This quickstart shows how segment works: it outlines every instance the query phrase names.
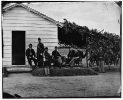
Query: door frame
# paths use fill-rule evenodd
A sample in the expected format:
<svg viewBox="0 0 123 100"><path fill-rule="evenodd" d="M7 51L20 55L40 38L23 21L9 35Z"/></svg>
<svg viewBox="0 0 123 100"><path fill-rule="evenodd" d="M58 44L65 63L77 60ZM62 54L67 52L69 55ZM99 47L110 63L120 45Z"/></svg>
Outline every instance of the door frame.
<svg viewBox="0 0 123 100"><path fill-rule="evenodd" d="M11 33L11 66L26 66L26 54L25 57L25 65L12 65L12 31L24 31L25 33L25 53L26 51L26 31L24 30L12 30Z"/></svg>

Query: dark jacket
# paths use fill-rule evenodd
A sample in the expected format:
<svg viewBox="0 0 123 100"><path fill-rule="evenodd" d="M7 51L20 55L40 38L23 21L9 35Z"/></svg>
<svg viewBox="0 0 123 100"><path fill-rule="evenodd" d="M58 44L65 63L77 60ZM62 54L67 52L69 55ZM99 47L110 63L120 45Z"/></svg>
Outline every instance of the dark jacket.
<svg viewBox="0 0 123 100"><path fill-rule="evenodd" d="M80 53L81 52L77 51L74 56L75 57L80 57Z"/></svg>
<svg viewBox="0 0 123 100"><path fill-rule="evenodd" d="M104 60L104 52L102 51L101 53L99 50L98 55L98 60Z"/></svg>
<svg viewBox="0 0 123 100"><path fill-rule="evenodd" d="M75 54L75 51L74 50L70 50L68 54L68 58L73 58Z"/></svg>
<svg viewBox="0 0 123 100"><path fill-rule="evenodd" d="M51 58L50 54L46 51L44 53L45 60L44 63L44 67L52 65L51 64Z"/></svg>
<svg viewBox="0 0 123 100"><path fill-rule="evenodd" d="M26 54L27 58L31 57L35 57L35 53L34 49L29 49L29 47L26 51Z"/></svg>
<svg viewBox="0 0 123 100"><path fill-rule="evenodd" d="M42 43L38 43L37 48L37 58L41 57L40 56L41 53L43 56L44 49L44 44Z"/></svg>
<svg viewBox="0 0 123 100"><path fill-rule="evenodd" d="M51 57L50 55L46 50L44 53L45 59L46 61L50 61Z"/></svg>
<svg viewBox="0 0 123 100"><path fill-rule="evenodd" d="M52 53L52 56L55 58L53 59L58 59L58 56L61 56L58 51L54 50Z"/></svg>
<svg viewBox="0 0 123 100"><path fill-rule="evenodd" d="M79 51L79 57L84 58L85 58L85 54L84 56L83 51Z"/></svg>

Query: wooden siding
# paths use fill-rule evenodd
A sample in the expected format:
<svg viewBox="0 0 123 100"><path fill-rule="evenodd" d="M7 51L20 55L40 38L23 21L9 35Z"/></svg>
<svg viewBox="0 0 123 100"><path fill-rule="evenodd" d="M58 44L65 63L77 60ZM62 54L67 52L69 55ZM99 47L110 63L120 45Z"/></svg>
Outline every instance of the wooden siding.
<svg viewBox="0 0 123 100"><path fill-rule="evenodd" d="M44 24L40 24L34 23L35 24L31 23L33 24L27 23L21 23L19 24L15 23L11 23L12 28L13 26L16 27L14 26L19 27L31 27L44 28L48 27L49 28L55 28L55 27L51 25L53 24L46 24L42 25ZM8 23L4 23L3 26L6 27L10 27L10 24Z"/></svg>
<svg viewBox="0 0 123 100"><path fill-rule="evenodd" d="M12 64L11 63L10 61L3 61L3 66L7 66Z"/></svg>
<svg viewBox="0 0 123 100"><path fill-rule="evenodd" d="M11 33L12 32L3 30L3 45L4 43L3 52L4 53L3 56L4 56L3 61L3 66L10 65L11 65Z"/></svg>
<svg viewBox="0 0 123 100"><path fill-rule="evenodd" d="M27 30L33 31L37 30L38 31L42 31L40 30L44 31L53 32L57 32L56 29L57 28L51 28L45 27L47 28L41 27L22 27L12 26L14 27L10 26L8 27L3 27L3 31L4 30L10 31L14 29L16 31L21 30L25 30L29 31ZM10 23L10 25L11 25L11 24Z"/></svg>
<svg viewBox="0 0 123 100"><path fill-rule="evenodd" d="M45 41L45 43L50 42L57 42L57 41L56 37L55 39L46 39L44 38L40 40L44 43ZM26 42L33 42L31 41L35 42L33 43L38 42L38 40L34 38L32 39L33 38L30 38L26 39ZM8 41L9 41L9 40L8 39Z"/></svg>
<svg viewBox="0 0 123 100"><path fill-rule="evenodd" d="M40 16L33 13L21 7L16 7L9 10L3 14L3 19L2 23L3 29L3 38L4 46L3 51L4 55L3 62L3 66L10 65L11 65L12 59L12 53L11 55L12 49L11 51L12 45L11 46L12 36L12 31L25 31L25 35L26 39L25 41L26 43L25 45L27 50L29 44L32 43L33 47L36 53L38 41L37 39L40 37L42 39L42 43L43 41L45 47L47 46L49 49L49 51L51 54L54 49L55 48L53 47L58 45L57 27L54 23L49 21L45 19L40 17ZM26 65L28 65L27 58L26 60Z"/></svg>
<svg viewBox="0 0 123 100"><path fill-rule="evenodd" d="M11 58L11 54L6 53L3 54L4 56L3 60L5 58Z"/></svg>

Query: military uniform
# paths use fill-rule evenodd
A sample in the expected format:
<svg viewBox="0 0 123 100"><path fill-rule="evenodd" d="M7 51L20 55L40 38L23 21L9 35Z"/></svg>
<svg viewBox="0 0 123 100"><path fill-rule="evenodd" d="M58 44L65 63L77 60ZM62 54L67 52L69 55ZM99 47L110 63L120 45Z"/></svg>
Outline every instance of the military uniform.
<svg viewBox="0 0 123 100"><path fill-rule="evenodd" d="M99 67L99 72L105 72L104 65L104 52L103 51L99 51L98 54Z"/></svg>
<svg viewBox="0 0 123 100"><path fill-rule="evenodd" d="M42 67L43 65L43 59L44 47L43 43L38 43L37 48L37 55L38 67Z"/></svg>
<svg viewBox="0 0 123 100"><path fill-rule="evenodd" d="M74 57L75 53L75 51L74 50L70 50L68 54L68 58L71 59Z"/></svg>
<svg viewBox="0 0 123 100"><path fill-rule="evenodd" d="M51 58L50 54L46 51L44 53L44 59L45 57L44 63L44 67L52 65L51 64Z"/></svg>
<svg viewBox="0 0 123 100"><path fill-rule="evenodd" d="M72 67L75 65L76 60L80 57L79 52L78 50L74 55L74 56L70 62L69 61L69 66Z"/></svg>
<svg viewBox="0 0 123 100"><path fill-rule="evenodd" d="M57 50L54 50L52 53L54 65L55 66L61 67L62 61L60 56L61 56Z"/></svg>
<svg viewBox="0 0 123 100"><path fill-rule="evenodd" d="M33 60L35 64L35 66L37 66L37 62L35 58L35 53L34 49L32 49L28 48L26 51L26 55L30 66L32 66L32 64L31 60Z"/></svg>
<svg viewBox="0 0 123 100"><path fill-rule="evenodd" d="M44 67L45 75L47 76L48 75L49 77L50 73L50 69L49 68L51 64L50 60L51 58L50 53L49 55L48 51L45 51L44 54Z"/></svg>

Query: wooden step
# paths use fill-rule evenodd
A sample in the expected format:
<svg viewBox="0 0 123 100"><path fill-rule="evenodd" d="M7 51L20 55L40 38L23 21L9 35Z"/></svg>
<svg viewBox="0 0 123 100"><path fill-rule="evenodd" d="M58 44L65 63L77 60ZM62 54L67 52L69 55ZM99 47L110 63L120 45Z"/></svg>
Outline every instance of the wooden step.
<svg viewBox="0 0 123 100"><path fill-rule="evenodd" d="M29 72L33 69L30 67L8 67L7 70L9 72Z"/></svg>

